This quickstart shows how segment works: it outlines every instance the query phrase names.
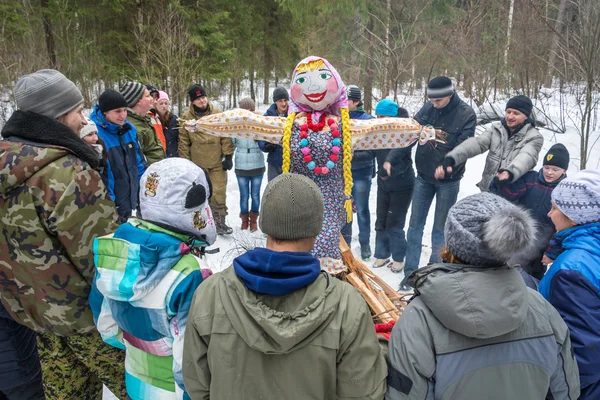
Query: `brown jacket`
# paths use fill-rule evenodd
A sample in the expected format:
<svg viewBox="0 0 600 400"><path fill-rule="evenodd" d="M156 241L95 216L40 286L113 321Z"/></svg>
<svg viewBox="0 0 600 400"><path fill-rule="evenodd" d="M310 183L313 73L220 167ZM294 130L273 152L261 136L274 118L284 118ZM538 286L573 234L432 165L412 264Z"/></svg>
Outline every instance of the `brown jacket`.
<svg viewBox="0 0 600 400"><path fill-rule="evenodd" d="M231 139L207 135L199 132L189 132L180 124L178 152L180 157L188 159L203 168L210 169L217 167L221 165L222 157L226 155L233 155L234 149ZM197 114L191 104L188 110L180 117L184 120L198 119L207 115L220 113L221 111L209 104L207 111L202 115Z"/></svg>

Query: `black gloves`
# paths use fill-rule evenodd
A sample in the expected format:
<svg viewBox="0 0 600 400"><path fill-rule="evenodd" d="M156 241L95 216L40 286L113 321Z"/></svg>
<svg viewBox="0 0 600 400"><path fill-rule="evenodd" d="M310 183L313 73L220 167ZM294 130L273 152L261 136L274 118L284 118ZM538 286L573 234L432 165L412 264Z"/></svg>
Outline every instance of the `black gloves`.
<svg viewBox="0 0 600 400"><path fill-rule="evenodd" d="M499 187L503 185L508 184L512 182L514 177L512 173L509 171L503 169L499 169L498 173L506 172L509 176L509 178L505 180L500 180L497 175L495 176L494 177L490 186L490 187L494 186Z"/></svg>
<svg viewBox="0 0 600 400"><path fill-rule="evenodd" d="M443 177L447 178L451 175L449 173L448 175L447 168L450 167L454 167L455 163L455 160L451 157L445 157L442 162L441 167L442 165L445 176Z"/></svg>
<svg viewBox="0 0 600 400"><path fill-rule="evenodd" d="M444 168L445 171L448 167L454 167L455 163L455 160L451 157L446 157L442 162L442 164L441 164Z"/></svg>
<svg viewBox="0 0 600 400"><path fill-rule="evenodd" d="M265 151L270 153L276 151L279 147L279 145L273 143L267 142L264 145L264 149Z"/></svg>
<svg viewBox="0 0 600 400"><path fill-rule="evenodd" d="M514 177L513 173L505 169L501 169L497 172L500 173L506 172L509 176L508 180L505 181L509 182L512 182L514 178Z"/></svg>
<svg viewBox="0 0 600 400"><path fill-rule="evenodd" d="M224 160L223 158L222 165L223 169L227 171L232 169L233 166L232 155L225 155Z"/></svg>

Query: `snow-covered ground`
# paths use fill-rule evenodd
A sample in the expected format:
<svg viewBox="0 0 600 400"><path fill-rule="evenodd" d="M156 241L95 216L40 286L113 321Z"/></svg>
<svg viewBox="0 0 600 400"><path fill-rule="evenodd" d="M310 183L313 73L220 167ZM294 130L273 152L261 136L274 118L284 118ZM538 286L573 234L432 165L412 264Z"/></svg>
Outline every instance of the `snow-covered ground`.
<svg viewBox="0 0 600 400"><path fill-rule="evenodd" d="M219 253L206 255L206 266L215 272L219 272L230 266L233 259L250 247L264 246L265 238L260 231L253 233L240 230L239 206L239 191L234 171L230 170L228 174L227 195L227 204L229 209L228 224L234 228L232 236L219 236L216 242L211 248L219 248ZM571 161L568 173L573 174L579 170L579 156L580 138L574 126L567 126L567 132L563 134L558 134L546 129L540 129L546 140L540 155L537 168L541 168L543 157L551 146L555 143L564 143L571 155ZM480 179L485 163L486 153L468 160L465 175L461 182L459 200L480 191L476 186ZM436 204L432 204L424 232L422 253L420 266L424 266L428 260L431 252L431 231L433 223L433 212ZM393 287L397 287L404 276L403 273L393 273L386 267L372 270ZM372 228L371 245L373 252L375 248L374 226L376 215L376 204L377 180L373 178L370 200L371 224ZM415 96L409 99L400 99L400 104L404 103L411 115L416 113L423 97ZM600 165L600 143L592 149L589 155L588 168L598 169ZM356 256L360 258L360 248L358 242L358 228L356 218L353 223L353 237L351 248ZM551 104L548 108L550 116L558 115L552 112L558 113L558 108ZM594 143L600 136L598 129L589 142ZM105 388L105 399L116 399ZM268 183L266 173L261 189L261 193ZM366 263L371 269L374 258ZM264 111L267 106L260 106L258 111ZM482 132L485 126L479 126L477 131ZM410 218L410 210L407 219L407 225Z"/></svg>

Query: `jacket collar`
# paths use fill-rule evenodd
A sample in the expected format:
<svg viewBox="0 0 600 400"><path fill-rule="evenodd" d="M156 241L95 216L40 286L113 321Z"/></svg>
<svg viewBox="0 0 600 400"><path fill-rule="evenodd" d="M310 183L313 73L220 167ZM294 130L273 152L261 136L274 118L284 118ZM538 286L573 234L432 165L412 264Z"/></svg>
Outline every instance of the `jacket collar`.
<svg viewBox="0 0 600 400"><path fill-rule="evenodd" d="M2 137L16 141L33 142L38 147L55 146L64 148L86 162L94 169L98 168L99 164L99 160L96 152L83 141L78 135L65 125L53 119L31 112L18 110L14 112L2 130Z"/></svg>
<svg viewBox="0 0 600 400"><path fill-rule="evenodd" d="M441 114L447 114L451 112L459 105L461 100L460 100L459 96L455 93L454 93L451 98L449 103L443 108L439 110L436 110Z"/></svg>
<svg viewBox="0 0 600 400"><path fill-rule="evenodd" d="M529 118L525 120L522 124L513 131L511 133L511 131L508 126L504 117L500 122L504 128L510 138L517 135L522 136L524 136L526 133L530 128L535 126L535 121Z"/></svg>
<svg viewBox="0 0 600 400"><path fill-rule="evenodd" d="M131 108L127 108L127 118L135 119L141 121L150 122L150 118L148 115L142 116L141 116L132 109Z"/></svg>
<svg viewBox="0 0 600 400"><path fill-rule="evenodd" d="M207 106L206 110L205 110L202 112L198 109L192 104L190 104L190 110L192 114L193 115L198 118L199 118L203 117L207 115L210 115L212 111L212 107L210 103L208 103Z"/></svg>
<svg viewBox="0 0 600 400"><path fill-rule="evenodd" d="M539 168L541 169L538 172L538 180L545 185L549 187L554 188L564 179L567 177L567 174L565 173L558 179L556 181L549 183L546 181L543 175L543 168Z"/></svg>
<svg viewBox="0 0 600 400"><path fill-rule="evenodd" d="M309 253L295 252L278 252L264 248L255 248L236 258L233 262L235 272L246 287L258 293L278 296L287 294L309 285L317 279L321 270L319 260Z"/></svg>

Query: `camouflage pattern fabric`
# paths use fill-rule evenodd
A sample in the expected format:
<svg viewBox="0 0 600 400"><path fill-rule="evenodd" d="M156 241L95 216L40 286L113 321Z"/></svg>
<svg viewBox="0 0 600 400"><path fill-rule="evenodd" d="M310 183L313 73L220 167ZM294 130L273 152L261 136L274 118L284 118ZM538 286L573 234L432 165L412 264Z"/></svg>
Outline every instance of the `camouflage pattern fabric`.
<svg viewBox="0 0 600 400"><path fill-rule="evenodd" d="M165 158L165 152L154 128L149 116L142 117L129 108L127 111L127 120L135 127L142 154L146 157L147 165L148 166Z"/></svg>
<svg viewBox="0 0 600 400"><path fill-rule="evenodd" d="M128 399L125 384L125 352L103 342L99 333L95 332L87 335L75 335L68 337L60 337L49 333L38 335L38 347L42 371L42 378L45 394L47 400L64 400L68 399L87 400L102 400L103 383L120 399Z"/></svg>
<svg viewBox="0 0 600 400"><path fill-rule="evenodd" d="M64 148L50 146L46 147L11 141L0 141L0 291L1 301L16 321L38 332L50 332L62 336L91 332L95 329L88 298L95 272L92 247L94 238L109 234L116 229L117 218L114 205L108 194L99 174L86 163Z"/></svg>

